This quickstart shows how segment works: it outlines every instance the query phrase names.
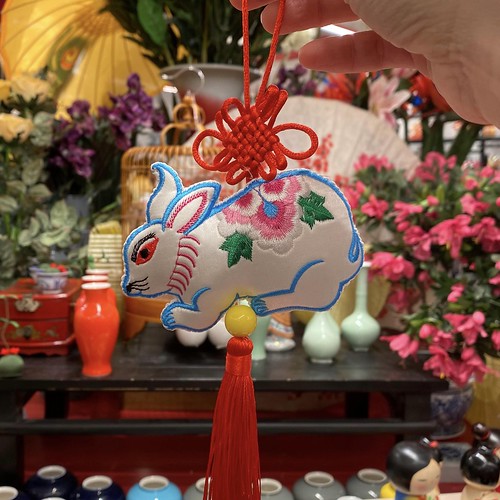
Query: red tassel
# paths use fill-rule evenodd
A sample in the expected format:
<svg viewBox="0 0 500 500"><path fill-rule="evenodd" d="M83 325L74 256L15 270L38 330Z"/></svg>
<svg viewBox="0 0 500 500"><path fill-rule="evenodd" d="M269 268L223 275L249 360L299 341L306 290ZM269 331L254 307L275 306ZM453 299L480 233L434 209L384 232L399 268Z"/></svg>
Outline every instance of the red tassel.
<svg viewBox="0 0 500 500"><path fill-rule="evenodd" d="M251 354L253 346L249 337L232 337L227 344L226 368L219 392L214 412L210 451L203 500L261 500L260 479L260 471L256 409L253 381L251 377Z"/></svg>

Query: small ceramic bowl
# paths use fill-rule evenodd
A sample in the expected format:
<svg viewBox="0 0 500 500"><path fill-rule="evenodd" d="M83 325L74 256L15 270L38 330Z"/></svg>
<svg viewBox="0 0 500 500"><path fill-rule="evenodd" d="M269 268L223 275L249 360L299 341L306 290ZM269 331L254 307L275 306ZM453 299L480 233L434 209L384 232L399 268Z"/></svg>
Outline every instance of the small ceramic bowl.
<svg viewBox="0 0 500 500"><path fill-rule="evenodd" d="M340 497L345 496L346 492L344 486L339 482L329 473L321 471L313 471L306 474L293 485L293 494L296 500L316 500L320 498L323 500L336 500Z"/></svg>
<svg viewBox="0 0 500 500"><path fill-rule="evenodd" d="M373 499L380 498L380 490L388 481L387 475L383 471L372 468L365 468L360 470L354 475L349 478L346 484L346 488L347 494L358 497L362 499Z"/></svg>
<svg viewBox="0 0 500 500"><path fill-rule="evenodd" d="M90 476L84 479L81 486L77 488L71 497L71 500L125 500L125 495L123 491L110 477L102 475L97 475L93 476Z"/></svg>
<svg viewBox="0 0 500 500"><path fill-rule="evenodd" d="M182 500L182 495L180 489L173 483L163 476L155 475L151 475L143 478L128 491L126 498L126 500Z"/></svg>
<svg viewBox="0 0 500 500"><path fill-rule="evenodd" d="M24 485L24 491L30 495L33 499L45 499L49 497L57 497L68 498L74 492L77 487L77 481L75 477L62 466L58 465L49 465L39 469L35 474L28 478Z"/></svg>
<svg viewBox="0 0 500 500"><path fill-rule="evenodd" d="M43 294L57 294L62 292L67 284L69 272L68 271L55 273L51 272L39 271L34 274L34 280L39 291Z"/></svg>
<svg viewBox="0 0 500 500"><path fill-rule="evenodd" d="M190 347L197 347L201 345L206 339L208 334L207 331L197 332L190 331L182 329L176 329L175 333L178 340L183 346Z"/></svg>
<svg viewBox="0 0 500 500"><path fill-rule="evenodd" d="M225 324L224 317L216 323L213 327L208 330L208 339L217 349L221 349L226 348L228 342L231 337L230 333L227 330Z"/></svg>
<svg viewBox="0 0 500 500"><path fill-rule="evenodd" d="M183 500L203 500L205 480L204 476L203 478L198 479L195 483L189 486L184 493Z"/></svg>
<svg viewBox="0 0 500 500"><path fill-rule="evenodd" d="M30 498L27 494L12 487L8 486L0 486L0 500L30 500Z"/></svg>
<svg viewBox="0 0 500 500"><path fill-rule="evenodd" d="M261 500L294 500L292 493L277 480L270 478L261 478Z"/></svg>

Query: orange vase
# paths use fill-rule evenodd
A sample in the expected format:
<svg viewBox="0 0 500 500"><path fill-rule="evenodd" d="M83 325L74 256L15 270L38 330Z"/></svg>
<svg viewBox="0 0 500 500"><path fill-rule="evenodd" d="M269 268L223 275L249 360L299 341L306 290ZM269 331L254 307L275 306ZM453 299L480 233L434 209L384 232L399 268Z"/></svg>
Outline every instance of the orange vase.
<svg viewBox="0 0 500 500"><path fill-rule="evenodd" d="M109 283L108 276L103 274L102 275L98 274L90 274L82 276L81 281L82 279L82 285L87 283L96 282ZM75 303L75 309L80 308L85 300L85 292L82 287L81 292L77 299ZM111 300L116 306L117 302L116 295L112 287L109 287L107 291L108 296L108 300Z"/></svg>
<svg viewBox="0 0 500 500"><path fill-rule="evenodd" d="M118 337L119 325L119 314L115 303L109 299L108 291L110 287L109 283L94 282L82 284L82 290L85 295L85 300L80 303L79 307L75 307L74 326L76 340L83 362L82 374L91 377L100 377L109 375L112 371L111 364L111 358Z"/></svg>

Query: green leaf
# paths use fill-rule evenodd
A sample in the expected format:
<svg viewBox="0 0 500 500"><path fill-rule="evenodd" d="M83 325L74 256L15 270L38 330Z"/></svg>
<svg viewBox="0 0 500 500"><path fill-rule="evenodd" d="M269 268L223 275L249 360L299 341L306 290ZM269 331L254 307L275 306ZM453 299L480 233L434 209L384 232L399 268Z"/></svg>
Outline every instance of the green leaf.
<svg viewBox="0 0 500 500"><path fill-rule="evenodd" d="M153 0L138 0L137 5L137 13L140 24L153 41L155 43L159 46L163 45L166 40L166 23L164 18L164 14L161 1Z"/></svg>
<svg viewBox="0 0 500 500"><path fill-rule="evenodd" d="M0 214L12 214L18 208L18 204L16 200L12 197L7 195L0 195Z"/></svg>
<svg viewBox="0 0 500 500"><path fill-rule="evenodd" d="M35 211L35 215L37 219L40 223L42 228L42 230L46 231L47 230L51 227L50 223L50 219L48 215L40 209L36 209Z"/></svg>
<svg viewBox="0 0 500 500"><path fill-rule="evenodd" d="M55 228L60 228L68 224L69 210L67 204L63 200L59 200L53 205L50 211L50 217L51 225Z"/></svg>
<svg viewBox="0 0 500 500"><path fill-rule="evenodd" d="M31 245L32 241L32 237L28 229L24 229L19 232L18 239L18 244L22 247L27 247Z"/></svg>
<svg viewBox="0 0 500 500"><path fill-rule="evenodd" d="M32 216L30 219L30 222L28 230L29 234L32 238L36 236L40 231L41 227L41 223L40 222L37 218Z"/></svg>
<svg viewBox="0 0 500 500"><path fill-rule="evenodd" d="M51 230L41 234L37 239L43 246L49 247L54 245L58 245L66 239L68 232L67 228L59 227L59 228Z"/></svg>
<svg viewBox="0 0 500 500"><path fill-rule="evenodd" d="M40 111L42 112L37 113L33 119L34 126L32 131L30 135L30 140L33 145L44 148L51 146L53 134L52 133L52 127L54 118L53 114L44 111Z"/></svg>
<svg viewBox="0 0 500 500"><path fill-rule="evenodd" d="M52 194L45 184L43 184L39 183L34 185L29 188L28 193L29 195L38 201L40 201L50 197Z"/></svg>
<svg viewBox="0 0 500 500"><path fill-rule="evenodd" d="M324 207L325 197L319 195L312 191L307 198L300 196L298 202L304 211L301 220L309 225L311 230L317 221L318 222L329 220L333 220L334 218L330 211Z"/></svg>
<svg viewBox="0 0 500 500"><path fill-rule="evenodd" d="M22 163L22 182L28 186L32 186L36 184L41 178L44 166L43 159L37 158L38 159L24 160Z"/></svg>
<svg viewBox="0 0 500 500"><path fill-rule="evenodd" d="M242 257L250 261L252 260L253 241L248 236L238 232L235 232L227 238L220 247L220 249L228 252L228 267L231 267L239 262Z"/></svg>
<svg viewBox="0 0 500 500"><path fill-rule="evenodd" d="M22 195L26 193L26 186L22 181L18 180L11 180L13 181L9 181L6 183L7 189L7 193L16 196Z"/></svg>

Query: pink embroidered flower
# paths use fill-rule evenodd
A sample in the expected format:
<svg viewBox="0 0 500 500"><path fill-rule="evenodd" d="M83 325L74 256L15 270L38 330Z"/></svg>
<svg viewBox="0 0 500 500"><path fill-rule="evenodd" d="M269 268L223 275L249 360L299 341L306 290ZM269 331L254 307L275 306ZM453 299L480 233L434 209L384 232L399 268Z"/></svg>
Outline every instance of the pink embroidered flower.
<svg viewBox="0 0 500 500"><path fill-rule="evenodd" d="M417 352L419 347L419 343L418 340L412 339L408 334L404 333L398 335L381 337L381 340L388 341L391 349L392 350L398 353L399 356L404 359L410 356L414 356Z"/></svg>
<svg viewBox="0 0 500 500"><path fill-rule="evenodd" d="M448 302L456 303L458 300L462 295L465 289L465 285L461 283L457 283L453 285L452 285L450 294L449 294L447 298Z"/></svg>
<svg viewBox="0 0 500 500"><path fill-rule="evenodd" d="M430 260L431 256L431 248L432 240L431 235L424 231L421 227L417 226L410 226L406 231L403 237L403 241L408 245L413 247L413 256L417 259L423 261Z"/></svg>
<svg viewBox="0 0 500 500"><path fill-rule="evenodd" d="M460 199L462 206L464 214L474 215L478 212L481 213L487 211L489 207L489 203L481 202L479 201L473 196L469 193L467 193Z"/></svg>
<svg viewBox="0 0 500 500"><path fill-rule="evenodd" d="M368 110L387 122L393 128L396 124L396 120L393 111L399 107L408 100L411 94L408 90L397 90L399 83L399 79L395 77L388 79L385 75L381 74L377 79L368 81L368 85L369 89Z"/></svg>
<svg viewBox="0 0 500 500"><path fill-rule="evenodd" d="M459 215L452 219L449 219L439 223L430 230L430 233L433 237L436 244L449 246L450 250L450 254L453 259L457 259L460 255L460 252L463 239L471 235L471 229L469 225L471 217L467 215Z"/></svg>
<svg viewBox="0 0 500 500"><path fill-rule="evenodd" d="M382 200L378 200L372 193L369 197L369 201L361 206L361 212L370 217L374 217L378 220L381 220L385 214L389 205L386 201Z"/></svg>
<svg viewBox="0 0 500 500"><path fill-rule="evenodd" d="M415 269L413 264L405 259L401 256L395 256L389 252L377 252L373 255L372 262L372 269L375 271L379 270L381 274L391 281L397 282L404 278L411 279L415 273Z"/></svg>
<svg viewBox="0 0 500 500"><path fill-rule="evenodd" d="M485 321L484 313L480 311L475 311L473 314L469 315L450 313L444 315L444 319L449 322L453 329L462 334L467 345L474 345L478 336L485 338L489 336L488 335L483 326Z"/></svg>

